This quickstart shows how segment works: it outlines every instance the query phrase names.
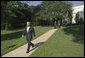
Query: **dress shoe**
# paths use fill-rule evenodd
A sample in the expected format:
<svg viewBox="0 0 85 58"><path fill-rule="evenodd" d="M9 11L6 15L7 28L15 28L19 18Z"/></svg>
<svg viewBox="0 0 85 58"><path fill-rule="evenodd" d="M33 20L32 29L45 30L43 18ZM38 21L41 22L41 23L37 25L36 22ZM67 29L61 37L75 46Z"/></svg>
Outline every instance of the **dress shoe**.
<svg viewBox="0 0 85 58"><path fill-rule="evenodd" d="M33 49L34 45L34 43L32 46Z"/></svg>
<svg viewBox="0 0 85 58"><path fill-rule="evenodd" d="M29 53L29 51L26 51L26 53Z"/></svg>

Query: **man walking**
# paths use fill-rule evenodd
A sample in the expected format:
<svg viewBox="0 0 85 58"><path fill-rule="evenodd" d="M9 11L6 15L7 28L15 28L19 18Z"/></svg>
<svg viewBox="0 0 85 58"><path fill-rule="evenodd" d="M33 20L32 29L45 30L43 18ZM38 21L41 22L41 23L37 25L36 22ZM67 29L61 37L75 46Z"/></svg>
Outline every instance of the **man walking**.
<svg viewBox="0 0 85 58"><path fill-rule="evenodd" d="M33 27L31 25L30 27L30 22L25 23L28 25L25 27L25 31L24 31L22 36L23 38L26 33L26 37L28 44L27 52L25 53L29 53L30 46L32 45L33 48L34 46L35 45L31 42L32 36L33 34L35 37L35 32Z"/></svg>

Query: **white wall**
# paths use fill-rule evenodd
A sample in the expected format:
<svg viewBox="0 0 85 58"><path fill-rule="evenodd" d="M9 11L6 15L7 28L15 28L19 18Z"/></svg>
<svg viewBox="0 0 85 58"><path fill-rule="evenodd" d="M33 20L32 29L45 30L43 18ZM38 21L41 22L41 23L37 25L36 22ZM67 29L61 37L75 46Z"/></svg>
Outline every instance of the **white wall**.
<svg viewBox="0 0 85 58"><path fill-rule="evenodd" d="M79 13L79 17L82 17L84 21L84 5L80 5L82 6L77 6L72 8L73 10L73 15L71 16L73 16L72 20L72 24L75 24L76 22L75 18L77 13L80 12L82 13Z"/></svg>

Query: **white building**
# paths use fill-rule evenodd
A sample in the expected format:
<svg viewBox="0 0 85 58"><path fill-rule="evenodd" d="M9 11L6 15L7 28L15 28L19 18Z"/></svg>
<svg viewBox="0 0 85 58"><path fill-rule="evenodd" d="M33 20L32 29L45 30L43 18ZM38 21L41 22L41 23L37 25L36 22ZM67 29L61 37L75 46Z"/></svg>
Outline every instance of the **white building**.
<svg viewBox="0 0 85 58"><path fill-rule="evenodd" d="M82 18L84 21L84 5L80 5L80 6L73 7L73 15L71 16L73 16L72 20L72 24L75 24L76 22L76 14L79 14L79 17L77 18Z"/></svg>

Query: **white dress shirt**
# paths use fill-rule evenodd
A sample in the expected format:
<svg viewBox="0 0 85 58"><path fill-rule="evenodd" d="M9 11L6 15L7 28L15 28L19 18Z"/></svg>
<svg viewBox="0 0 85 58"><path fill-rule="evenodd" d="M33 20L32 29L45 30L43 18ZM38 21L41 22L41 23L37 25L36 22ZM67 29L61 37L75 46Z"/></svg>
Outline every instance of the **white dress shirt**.
<svg viewBox="0 0 85 58"><path fill-rule="evenodd" d="M29 30L30 26L27 26L27 32L29 32Z"/></svg>

